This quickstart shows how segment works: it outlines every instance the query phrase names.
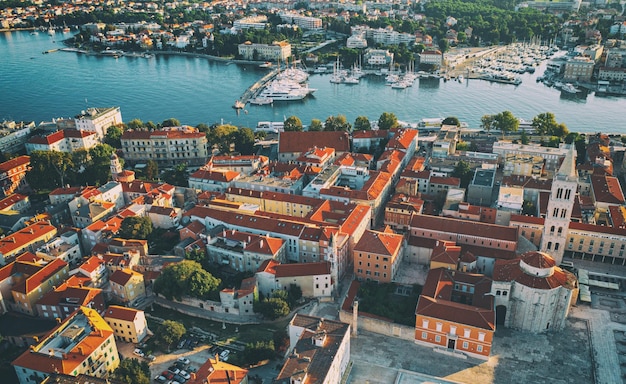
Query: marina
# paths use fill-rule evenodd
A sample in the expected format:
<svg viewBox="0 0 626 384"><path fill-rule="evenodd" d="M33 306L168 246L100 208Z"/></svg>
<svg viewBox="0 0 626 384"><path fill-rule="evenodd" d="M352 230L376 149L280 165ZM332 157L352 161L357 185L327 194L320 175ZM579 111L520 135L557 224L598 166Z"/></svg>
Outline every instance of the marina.
<svg viewBox="0 0 626 384"><path fill-rule="evenodd" d="M624 130L621 116L626 108L626 99L609 95L612 86L608 84L597 90L569 94L536 80L545 75L549 60L534 66L535 72L517 73L523 82L518 86L475 79L467 73L467 66L448 71L449 81L439 75L415 72L418 77L410 88L394 89L388 85L383 71L362 70L365 74L357 85L331 84L332 63L326 73L311 73L307 81L309 88L317 91L299 100L281 102L257 99L268 104L257 105L249 102L259 96L260 86L272 79L276 69L259 68L259 63L246 65L230 65L196 55L177 56L157 53L151 58L124 56L116 60L99 55L91 55L76 51L62 52L57 49L70 50L44 33L32 35L27 31L0 34L0 66L13 75L4 79L6 89L12 89L11 97L0 103L0 118L40 122L73 115L87 106L121 106L125 122L134 119L157 122L174 117L187 124L223 122L239 126L256 127L258 121L283 121L285 117L298 116L306 126L314 118L324 121L328 116L342 114L352 123L360 115L375 121L383 112L392 112L402 121L417 122L425 118L455 116L473 128L479 128L482 116L509 110L516 116L526 120L546 111L554 112L558 121L566 124L571 131L588 132ZM238 113L232 108L236 99L245 102L247 113ZM50 50L55 53L42 55L41 52ZM314 72L320 65L309 70Z"/></svg>

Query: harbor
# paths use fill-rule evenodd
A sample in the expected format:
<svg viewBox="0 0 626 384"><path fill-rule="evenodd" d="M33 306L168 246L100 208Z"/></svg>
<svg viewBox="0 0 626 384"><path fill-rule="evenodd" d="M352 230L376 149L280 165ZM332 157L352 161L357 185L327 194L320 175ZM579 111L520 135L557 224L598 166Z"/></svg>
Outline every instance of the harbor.
<svg viewBox="0 0 626 384"><path fill-rule="evenodd" d="M0 35L0 65L13 75L5 79L5 86L13 95L0 106L0 118L40 122L73 115L78 110L93 106L121 106L124 120L138 119L157 123L173 117L188 125L223 123L254 128L259 121L283 121L285 117L296 116L307 126L313 118L324 121L328 116L344 115L351 124L361 115L375 120L384 112L392 112L402 121L417 122L424 118L456 116L473 128L480 128L482 115L509 111L526 121L543 112L554 112L558 121L567 125L570 130L579 132L612 131L623 125L621 117L626 106L626 99L581 92L572 95L535 81L545 73L548 62L537 65L535 73L516 74L523 80L519 86L469 79L463 71L464 81L448 81L444 78L420 77L411 88L392 89L381 74L377 76L365 69L366 74L357 85L331 84L332 62L325 73L311 73L307 81L309 87L318 90L304 99L258 106L246 104L247 113L236 113L232 106L250 87L272 71L255 64L227 65L228 61L213 60L191 53L158 53L151 59L124 57L117 59L102 56L67 52L42 55L43 51L67 47L44 34L30 35L29 30Z"/></svg>

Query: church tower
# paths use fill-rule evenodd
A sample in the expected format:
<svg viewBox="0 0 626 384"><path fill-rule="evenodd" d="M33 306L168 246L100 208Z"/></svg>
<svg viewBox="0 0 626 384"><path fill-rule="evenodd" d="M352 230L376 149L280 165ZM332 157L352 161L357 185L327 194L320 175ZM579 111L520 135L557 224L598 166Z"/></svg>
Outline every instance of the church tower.
<svg viewBox="0 0 626 384"><path fill-rule="evenodd" d="M118 157L114 152L111 156L110 161L110 168L112 179L117 181L117 176L122 173L122 167Z"/></svg>
<svg viewBox="0 0 626 384"><path fill-rule="evenodd" d="M557 265L560 265L563 258L566 242L568 230L578 185L578 175L576 169L576 157L575 148L572 143L568 152L560 168L554 176L545 218L540 250L548 254L553 257Z"/></svg>

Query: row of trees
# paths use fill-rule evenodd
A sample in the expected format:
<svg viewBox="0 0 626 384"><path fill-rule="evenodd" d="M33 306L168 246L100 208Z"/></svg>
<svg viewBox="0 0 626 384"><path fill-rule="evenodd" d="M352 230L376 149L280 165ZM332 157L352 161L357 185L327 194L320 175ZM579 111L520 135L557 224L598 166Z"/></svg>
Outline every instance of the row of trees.
<svg viewBox="0 0 626 384"><path fill-rule="evenodd" d="M365 116L358 116L355 120L354 125L350 124L347 120L346 116L340 114L336 116L330 116L323 122L318 119L312 119L307 131L344 131L348 132L355 131L364 131L372 129L372 125L369 119ZM397 117L393 113L383 112L377 121L378 129L383 130L395 129L399 126ZM302 131L304 127L301 120L296 116L289 116L284 123L284 131Z"/></svg>
<svg viewBox="0 0 626 384"><path fill-rule="evenodd" d="M180 300L186 295L201 299L215 298L221 283L221 280L215 277L210 273L202 268L201 264L192 260L184 260L181 262L168 266L163 269L161 274L154 283L154 292L162 295L169 300L175 299Z"/></svg>

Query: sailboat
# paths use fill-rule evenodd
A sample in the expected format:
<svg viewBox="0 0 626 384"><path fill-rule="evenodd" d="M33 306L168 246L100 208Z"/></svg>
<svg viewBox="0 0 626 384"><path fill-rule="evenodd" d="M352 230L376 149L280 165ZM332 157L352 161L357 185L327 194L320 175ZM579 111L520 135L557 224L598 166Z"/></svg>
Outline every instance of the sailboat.
<svg viewBox="0 0 626 384"><path fill-rule="evenodd" d="M64 28L62 29L63 33L68 33L70 32L70 28L67 26L65 22L64 23Z"/></svg>
<svg viewBox="0 0 626 384"><path fill-rule="evenodd" d="M54 29L51 25L50 23L49 26L47 30L48 35L53 36L55 34L55 30Z"/></svg>

